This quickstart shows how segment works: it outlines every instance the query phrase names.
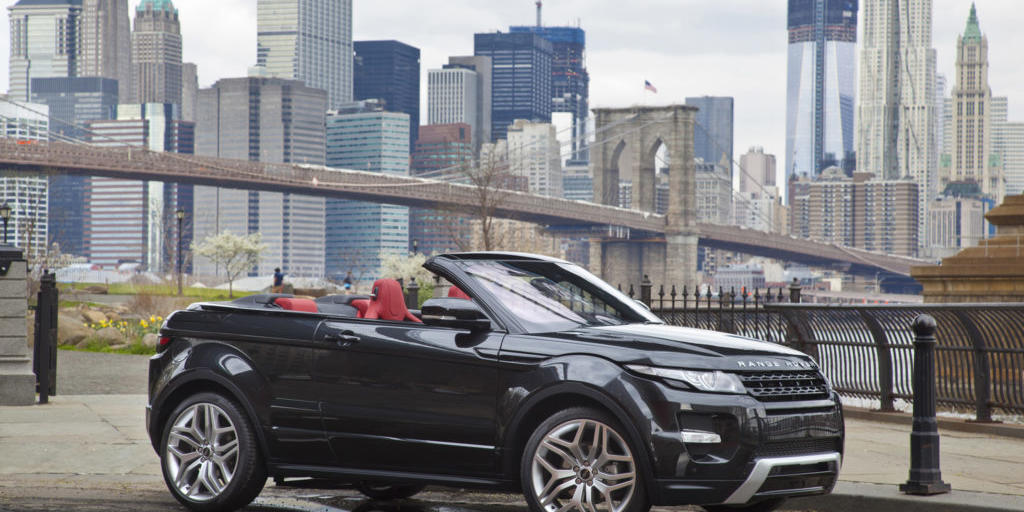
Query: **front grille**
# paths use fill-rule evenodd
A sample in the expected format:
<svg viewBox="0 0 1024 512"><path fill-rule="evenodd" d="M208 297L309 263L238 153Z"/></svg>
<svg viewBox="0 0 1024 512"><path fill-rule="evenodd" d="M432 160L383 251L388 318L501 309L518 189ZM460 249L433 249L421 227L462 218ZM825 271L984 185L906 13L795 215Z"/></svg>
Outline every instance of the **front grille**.
<svg viewBox="0 0 1024 512"><path fill-rule="evenodd" d="M839 451L839 438L818 438L816 439L792 440L777 442L767 442L758 448L755 454L756 457L784 457L836 452Z"/></svg>
<svg viewBox="0 0 1024 512"><path fill-rule="evenodd" d="M774 372L739 372L738 375L749 393L760 401L771 402L802 400L825 398L829 396L825 380L819 372L813 371L778 371Z"/></svg>

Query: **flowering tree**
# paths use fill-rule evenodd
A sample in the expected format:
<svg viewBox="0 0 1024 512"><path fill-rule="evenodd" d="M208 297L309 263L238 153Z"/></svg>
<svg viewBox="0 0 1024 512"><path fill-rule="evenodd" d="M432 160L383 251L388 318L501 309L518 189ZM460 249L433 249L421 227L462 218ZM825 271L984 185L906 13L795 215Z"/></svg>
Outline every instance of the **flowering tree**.
<svg viewBox="0 0 1024 512"><path fill-rule="evenodd" d="M198 244L192 243L192 252L212 261L225 271L229 286L229 298L233 298L233 281L240 275L256 266L262 253L267 249L266 244L262 243L262 237L260 233L238 236L226 230L218 234L209 236Z"/></svg>

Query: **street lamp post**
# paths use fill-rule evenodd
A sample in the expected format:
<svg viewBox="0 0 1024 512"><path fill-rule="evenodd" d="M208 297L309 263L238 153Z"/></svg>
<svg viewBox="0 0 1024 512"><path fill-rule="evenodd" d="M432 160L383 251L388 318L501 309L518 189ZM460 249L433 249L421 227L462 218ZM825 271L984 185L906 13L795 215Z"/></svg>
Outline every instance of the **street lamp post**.
<svg viewBox="0 0 1024 512"><path fill-rule="evenodd" d="M0 216L3 220L4 228L4 232L3 243L7 244L8 240L7 238L8 224L11 214L11 207L5 202L0 208Z"/></svg>
<svg viewBox="0 0 1024 512"><path fill-rule="evenodd" d="M185 214L184 210L179 208L175 213L177 221L177 258L178 290L178 296L183 296L183 286L182 279L183 281L182 266L182 225Z"/></svg>

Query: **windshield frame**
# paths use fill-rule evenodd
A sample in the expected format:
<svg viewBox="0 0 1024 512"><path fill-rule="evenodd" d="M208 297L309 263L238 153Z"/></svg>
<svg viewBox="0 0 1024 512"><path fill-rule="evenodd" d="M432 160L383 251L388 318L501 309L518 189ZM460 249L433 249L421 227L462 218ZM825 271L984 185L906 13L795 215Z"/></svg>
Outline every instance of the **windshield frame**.
<svg viewBox="0 0 1024 512"><path fill-rule="evenodd" d="M476 256L471 258L438 256L427 263L428 269L441 273L467 291L488 309L497 313L510 332L520 334L538 334L568 330L585 326L597 326L606 324L592 324L567 321L576 325L555 325L551 328L538 328L538 325L532 325L504 303L491 291L490 286L471 273L470 269L474 264L489 263L505 264L527 271L532 271L529 267L544 267L549 266L558 270L546 272L549 276L559 272L568 274L591 289L581 288L616 311L623 323L614 325L653 323L662 324L662 320L641 304L579 266L565 261L539 257L535 258L505 257L498 255L492 258Z"/></svg>

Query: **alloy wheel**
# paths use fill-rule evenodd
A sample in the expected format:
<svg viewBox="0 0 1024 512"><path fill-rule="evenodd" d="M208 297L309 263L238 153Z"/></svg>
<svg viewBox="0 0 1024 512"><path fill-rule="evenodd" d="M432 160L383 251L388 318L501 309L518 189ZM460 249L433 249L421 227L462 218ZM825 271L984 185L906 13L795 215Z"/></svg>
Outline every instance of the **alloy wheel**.
<svg viewBox="0 0 1024 512"><path fill-rule="evenodd" d="M237 432L228 415L221 407L211 403L201 402L187 407L177 416L168 435L165 450L165 463L168 475L181 495L192 501L205 502L217 498L230 484L237 468L239 457L239 446Z"/></svg>
<svg viewBox="0 0 1024 512"><path fill-rule="evenodd" d="M575 419L563 423L550 430L537 446L533 455L531 468L532 490L540 505L548 512L621 512L626 509L636 493L637 481L635 460L626 442L620 434L606 424L592 419Z"/></svg>

